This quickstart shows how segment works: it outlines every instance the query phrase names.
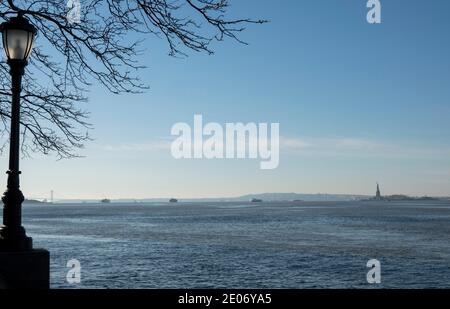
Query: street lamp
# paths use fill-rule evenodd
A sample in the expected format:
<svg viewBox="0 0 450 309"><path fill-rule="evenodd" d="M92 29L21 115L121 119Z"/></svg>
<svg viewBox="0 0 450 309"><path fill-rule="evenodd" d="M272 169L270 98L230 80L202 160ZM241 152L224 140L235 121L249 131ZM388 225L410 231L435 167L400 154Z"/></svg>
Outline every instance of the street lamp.
<svg viewBox="0 0 450 309"><path fill-rule="evenodd" d="M11 126L10 135L10 144L9 165L7 185L7 189L2 198L4 204L3 215L3 226L0 227L0 251L24 251L32 249L32 238L27 236L21 222L21 209L24 196L20 190L19 179L20 127L20 97L22 77L33 47L34 39L37 33L36 29L20 12L17 16L12 18L8 21L1 24L0 29L3 39L3 46L6 54L7 62L10 67L10 71L12 82Z"/></svg>

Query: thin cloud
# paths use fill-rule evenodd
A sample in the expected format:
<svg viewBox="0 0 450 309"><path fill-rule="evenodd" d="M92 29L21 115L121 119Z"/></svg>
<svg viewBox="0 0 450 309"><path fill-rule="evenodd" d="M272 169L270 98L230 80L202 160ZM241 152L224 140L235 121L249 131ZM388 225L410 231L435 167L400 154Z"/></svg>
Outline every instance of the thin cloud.
<svg viewBox="0 0 450 309"><path fill-rule="evenodd" d="M291 138L280 138L280 145L282 153L291 154L329 156L352 156L406 158L425 158L450 157L450 150L447 146L446 148L429 145L418 145L402 143L398 143L350 137L338 138L306 138L302 139L289 137Z"/></svg>
<svg viewBox="0 0 450 309"><path fill-rule="evenodd" d="M133 151L144 152L160 150L170 150L171 141L165 140L158 140L156 141L151 141L143 143L133 143L115 144L111 144L97 146L102 150L112 152L128 152Z"/></svg>
<svg viewBox="0 0 450 309"><path fill-rule="evenodd" d="M302 155L327 156L372 157L405 158L438 158L450 157L450 148L439 147L427 145L417 145L402 143L398 143L353 137L331 138L303 138L280 136L280 150L281 154ZM109 144L97 146L101 150L115 152L144 152L165 151L170 152L171 144L175 137L168 137L142 143ZM236 149L248 149L249 145L253 146L260 142L257 138L243 142L234 144ZM202 144L198 142L192 145L192 150ZM203 142L208 138L204 137ZM267 145L270 145L270 138Z"/></svg>

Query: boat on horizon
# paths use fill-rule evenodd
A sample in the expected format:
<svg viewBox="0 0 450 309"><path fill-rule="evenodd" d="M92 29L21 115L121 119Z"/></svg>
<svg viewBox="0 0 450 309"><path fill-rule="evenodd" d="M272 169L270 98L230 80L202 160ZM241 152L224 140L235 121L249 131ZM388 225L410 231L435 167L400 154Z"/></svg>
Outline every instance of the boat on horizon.
<svg viewBox="0 0 450 309"><path fill-rule="evenodd" d="M179 201L177 199L173 198L172 198L168 201L171 203L176 203Z"/></svg>
<svg viewBox="0 0 450 309"><path fill-rule="evenodd" d="M106 198L104 199L103 199L99 202L104 203L110 203L111 201L111 200Z"/></svg>

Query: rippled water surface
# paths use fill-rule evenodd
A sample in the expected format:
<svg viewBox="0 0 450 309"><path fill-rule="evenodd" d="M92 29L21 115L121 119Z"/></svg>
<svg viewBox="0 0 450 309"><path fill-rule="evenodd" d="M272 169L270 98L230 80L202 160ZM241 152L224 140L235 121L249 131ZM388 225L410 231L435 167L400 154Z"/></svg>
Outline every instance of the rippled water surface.
<svg viewBox="0 0 450 309"><path fill-rule="evenodd" d="M36 247L43 247L51 251L51 287L56 288L314 288L331 288L374 287L366 282L367 260L375 258L381 261L382 288L409 288L450 287L450 203L442 201L412 202L315 202L239 203L115 204L80 204L24 205L24 224ZM67 263L71 259L78 259L81 263L82 283L77 285L66 283Z"/></svg>

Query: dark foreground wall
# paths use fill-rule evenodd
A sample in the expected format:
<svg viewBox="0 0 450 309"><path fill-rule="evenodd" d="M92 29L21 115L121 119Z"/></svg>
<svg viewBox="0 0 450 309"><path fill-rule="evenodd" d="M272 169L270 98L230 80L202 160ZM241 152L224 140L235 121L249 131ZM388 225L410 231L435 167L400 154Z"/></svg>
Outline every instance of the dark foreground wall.
<svg viewBox="0 0 450 309"><path fill-rule="evenodd" d="M35 249L30 251L16 252L0 252L0 288L17 289L49 289L49 251L42 249Z"/></svg>

